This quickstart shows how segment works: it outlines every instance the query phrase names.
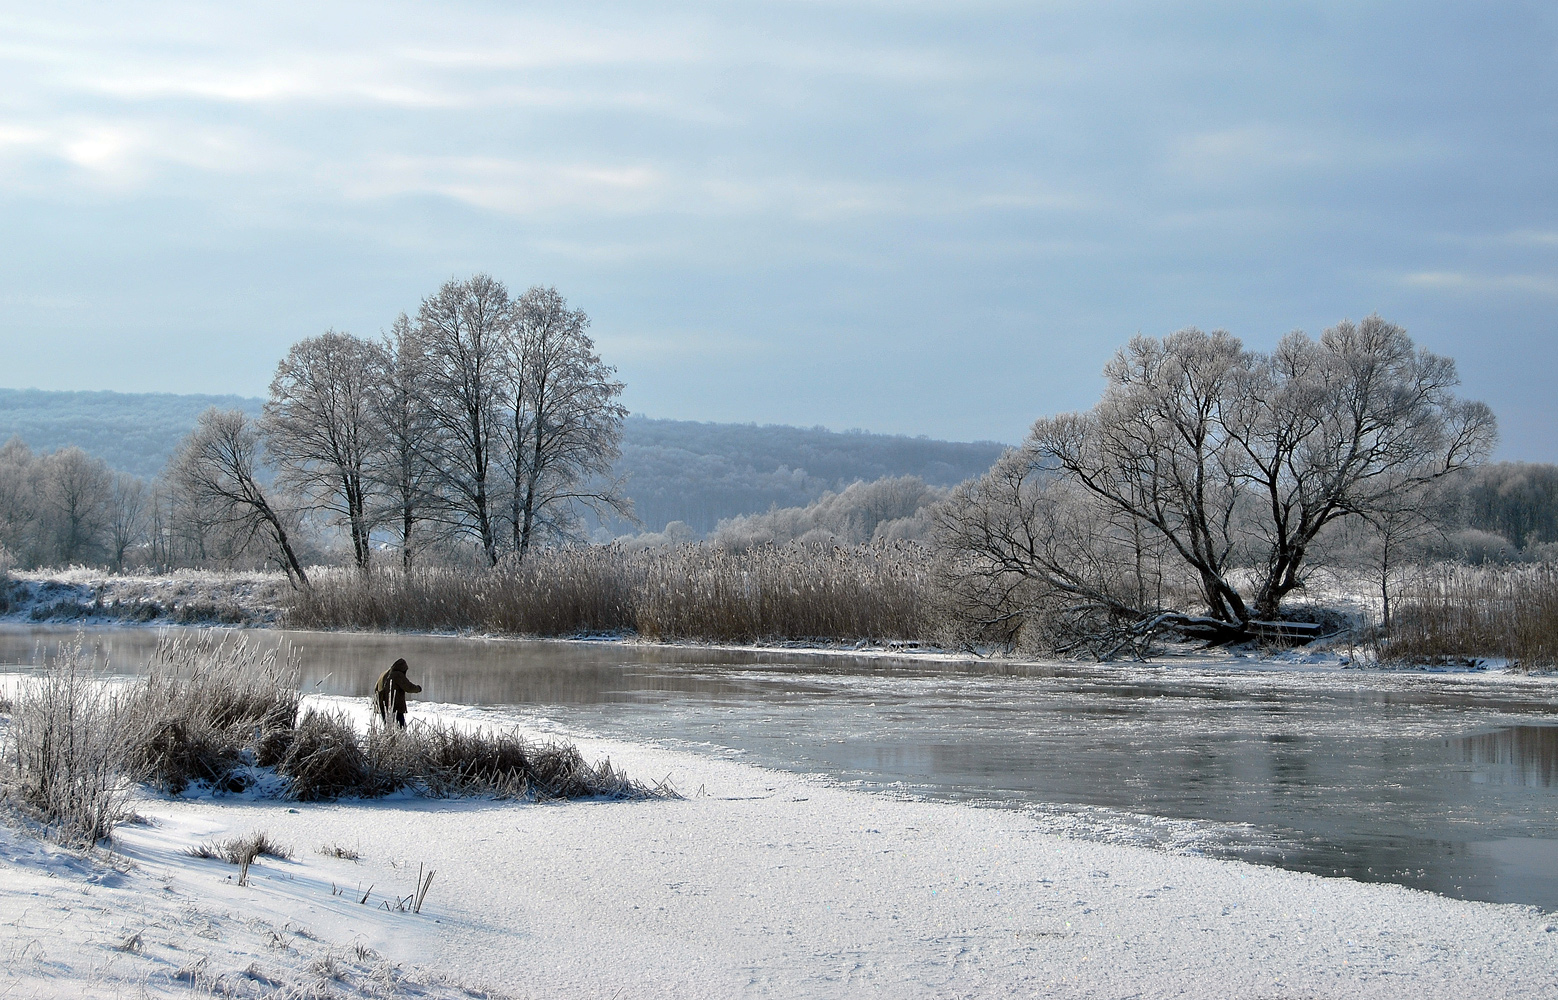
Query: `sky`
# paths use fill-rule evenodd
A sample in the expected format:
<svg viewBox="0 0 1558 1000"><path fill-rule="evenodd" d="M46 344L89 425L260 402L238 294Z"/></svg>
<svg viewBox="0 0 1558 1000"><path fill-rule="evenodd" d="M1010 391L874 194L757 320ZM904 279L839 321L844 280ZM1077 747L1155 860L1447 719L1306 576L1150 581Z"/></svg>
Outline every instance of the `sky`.
<svg viewBox="0 0 1558 1000"><path fill-rule="evenodd" d="M331 328L374 336L449 278L487 271L513 288L552 284L590 317L600 354L620 371L629 408L654 417L786 424L1017 442L1036 417L1092 405L1109 355L1134 334L1225 328L1262 350L1284 335L1378 312L1460 366L1464 395L1489 401L1501 420L1500 458L1558 461L1558 5L1549 3L759 2L672 4L310 2L305 4L0 4L0 386L262 395L289 344Z"/></svg>

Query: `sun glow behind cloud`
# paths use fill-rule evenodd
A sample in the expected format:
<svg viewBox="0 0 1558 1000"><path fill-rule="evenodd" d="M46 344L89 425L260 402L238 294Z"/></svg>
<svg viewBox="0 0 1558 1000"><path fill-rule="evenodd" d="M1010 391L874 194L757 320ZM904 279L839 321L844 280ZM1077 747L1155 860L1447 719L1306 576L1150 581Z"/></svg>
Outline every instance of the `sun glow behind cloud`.
<svg viewBox="0 0 1558 1000"><path fill-rule="evenodd" d="M1310 3L1294 5L742 3L724 6L327 3L229 9L189 3L34 8L0 18L0 298L14 381L45 386L260 392L287 342L331 325L371 334L449 275L488 269L514 284L554 283L591 314L608 358L615 349L634 408L668 416L793 422L1014 440L1034 416L1089 403L1103 358L1131 333L1225 326L1256 344L1377 309L1460 362L1471 393L1493 399L1515 454L1558 458L1542 429L1558 415L1537 372L1558 362L1549 334L1558 278L1554 173L1555 14L1537 7Z"/></svg>

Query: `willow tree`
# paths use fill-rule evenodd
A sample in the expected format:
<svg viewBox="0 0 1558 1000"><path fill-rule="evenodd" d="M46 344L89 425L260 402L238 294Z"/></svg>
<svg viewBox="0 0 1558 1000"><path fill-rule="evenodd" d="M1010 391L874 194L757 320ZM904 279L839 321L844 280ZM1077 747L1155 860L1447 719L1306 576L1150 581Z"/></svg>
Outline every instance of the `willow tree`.
<svg viewBox="0 0 1558 1000"><path fill-rule="evenodd" d="M1045 593L1062 604L1108 606L1113 623L1155 621L1186 627L1188 614L1164 616L1165 609L1121 600L1133 588L1084 582L1067 592L1040 555L1015 542L1055 535L1052 507L1023 499L1064 484L1069 504L1090 507L1091 547L1124 545L1130 533L1145 533L1195 585L1202 607L1166 610L1202 613L1211 621L1203 631L1230 639L1260 630L1260 623L1280 618L1283 599L1304 585L1316 539L1330 526L1350 517L1364 522L1398 510L1405 497L1426 496L1428 485L1484 460L1496 437L1494 417L1485 403L1457 399L1454 362L1415 346L1403 329L1372 315L1360 323L1342 322L1314 339L1300 332L1287 335L1270 354L1249 351L1228 333L1182 330L1163 339L1137 336L1109 362L1103 398L1089 411L1041 419L1009 465L1025 470L1023 489L965 489L946 510L943 536L964 576L1005 572L1025 562ZM976 529L981 520L1017 526L988 541ZM1095 562L1122 569L1115 555L1096 554ZM980 513L980 504L1004 509Z"/></svg>

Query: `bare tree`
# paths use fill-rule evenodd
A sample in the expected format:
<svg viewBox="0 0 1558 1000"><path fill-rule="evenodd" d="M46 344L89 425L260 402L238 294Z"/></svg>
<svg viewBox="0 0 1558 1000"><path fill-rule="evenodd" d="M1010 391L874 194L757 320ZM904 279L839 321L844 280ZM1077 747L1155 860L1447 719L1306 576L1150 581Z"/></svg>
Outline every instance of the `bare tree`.
<svg viewBox="0 0 1558 1000"><path fill-rule="evenodd" d="M389 525L397 536L403 570L410 570L417 548L418 528L439 504L437 469L432 458L436 424L423 392L429 359L408 317L402 312L375 353L373 414L379 429L379 447L371 469L381 503L375 513L375 522Z"/></svg>
<svg viewBox="0 0 1558 1000"><path fill-rule="evenodd" d="M123 571L126 551L146 537L146 532L149 495L145 483L138 478L125 473L116 473L113 477L111 492L109 533L111 541L112 568L115 573Z"/></svg>
<svg viewBox="0 0 1558 1000"><path fill-rule="evenodd" d="M1247 461L1247 477L1260 511L1248 519L1264 550L1254 609L1257 618L1276 618L1284 596L1303 585L1306 554L1318 534L1331 522L1353 515L1407 525L1414 515L1402 505L1423 502L1427 485L1486 459L1497 435L1493 412L1483 403L1457 400L1452 391L1459 382L1453 361L1415 347L1405 330L1372 314L1359 324L1343 321L1314 341L1299 331L1286 336L1272 354L1255 359L1254 377L1223 424Z"/></svg>
<svg viewBox="0 0 1558 1000"><path fill-rule="evenodd" d="M373 408L380 354L376 345L345 333L329 332L294 343L275 373L264 412L263 431L270 454L277 460L282 481L306 495L349 533L357 568L367 570L371 554L371 465L380 448L380 428Z"/></svg>
<svg viewBox="0 0 1558 1000"><path fill-rule="evenodd" d="M14 556L26 560L35 542L34 529L37 518L36 475L37 457L19 436L13 436L0 450L0 544Z"/></svg>
<svg viewBox="0 0 1558 1000"><path fill-rule="evenodd" d="M513 481L508 516L514 550L522 561L541 531L566 535L575 530L579 506L632 518L632 510L617 481L610 479L612 465L620 454L619 443L626 410L617 400L623 389L612 368L602 362L586 332L589 318L580 310L571 310L555 288L531 287L518 302L508 372L504 437L506 464Z"/></svg>
<svg viewBox="0 0 1558 1000"><path fill-rule="evenodd" d="M432 466L438 471L447 508L444 516L456 527L474 533L490 565L498 561L495 489L502 486L497 477L501 455L501 410L507 390L506 367L512 355L513 305L505 285L487 275L479 274L465 281L451 280L421 303L415 325L416 336L425 351L424 394L437 432L431 437Z"/></svg>
<svg viewBox="0 0 1558 1000"><path fill-rule="evenodd" d="M108 525L111 505L112 475L105 462L87 454L80 448L71 446L45 456L41 463L39 485L40 508L50 537L52 554L61 565L68 565L84 558L101 544Z"/></svg>
<svg viewBox="0 0 1558 1000"><path fill-rule="evenodd" d="M1223 418L1226 406L1239 399L1253 362L1238 340L1224 332L1208 335L1191 328L1161 340L1137 336L1105 368L1107 384L1103 400L1090 412L1039 420L1028 439L1037 463L1055 465L1111 508L1157 532L1197 574L1210 614L1224 621L1241 622L1250 618L1243 597L1228 579L1237 547L1236 513L1247 469L1245 455L1233 446Z"/></svg>
<svg viewBox="0 0 1558 1000"><path fill-rule="evenodd" d="M1295 332L1268 355L1248 352L1232 335L1185 330L1163 339L1136 337L1107 365L1104 398L1089 412L1039 420L1023 449L1021 461L1085 492L1094 503L1090 521L1065 523L1043 505L1025 509L1019 492L996 481L1013 473L998 465L978 491L960 491L958 504L1001 508L988 514L950 508L946 518L976 523L978 517L1049 520L1024 532L1046 538L1080 532L1086 548L1114 545L1128 529L1136 553L1159 546L1195 577L1210 619L1146 606L1140 571L1134 601L1124 602L1121 588L1084 588L1073 596L1082 603L1121 600L1109 613L1117 619L1149 620L1192 634L1229 639L1275 629L1280 635L1301 628L1274 624L1286 596L1304 584L1311 549L1322 530L1344 518L1402 518L1401 504L1435 481L1484 460L1495 438L1494 418L1485 404L1456 400L1454 362L1417 348L1400 328L1372 315L1360 324L1340 323L1316 341ZM1044 547L1008 541L1003 549L1057 593L1067 593L1063 572L1084 554L1064 549L1061 561L1043 557ZM969 529L951 523L946 532L955 552L979 553ZM1253 600L1242 593L1234 572L1253 569ZM1100 551L1089 556L1116 567L1119 562Z"/></svg>
<svg viewBox="0 0 1558 1000"><path fill-rule="evenodd" d="M213 407L202 414L195 429L184 439L170 464L168 479L185 501L201 510L214 523L232 529L243 543L262 535L274 546L275 556L295 586L308 586L308 578L295 554L288 531L288 513L273 503L260 483L261 437L253 422L240 410L221 411Z"/></svg>
<svg viewBox="0 0 1558 1000"><path fill-rule="evenodd" d="M1146 623L1142 580L1162 576L1160 567L1146 565L1163 554L1142 545L1136 534L1085 488L1039 463L1034 448L1008 450L985 476L961 484L933 510L938 548L947 556L939 566L959 634L954 637L966 643L994 642L1010 647L1041 648L1059 653L1086 652L1099 658L1144 651L1158 622Z"/></svg>

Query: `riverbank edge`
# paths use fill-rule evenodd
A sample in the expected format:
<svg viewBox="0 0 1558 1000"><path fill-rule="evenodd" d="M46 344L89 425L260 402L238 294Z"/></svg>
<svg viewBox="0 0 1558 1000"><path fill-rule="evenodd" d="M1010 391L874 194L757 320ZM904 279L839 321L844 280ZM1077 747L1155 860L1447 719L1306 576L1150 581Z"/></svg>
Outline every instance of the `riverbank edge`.
<svg viewBox="0 0 1558 1000"><path fill-rule="evenodd" d="M660 648L910 660L921 663L1039 667L1081 662L1038 658L991 649L954 652L927 642L910 640L840 642L797 639L736 643L716 641L650 639L631 632L582 633L555 636L426 629L297 628L287 625L280 595L286 592L282 574L193 571L156 576L115 576L88 569L13 574L12 591L0 616L0 625L49 627L204 628L259 629L299 634L404 635L487 641L601 643ZM1495 658L1469 656L1459 664L1380 665L1367 648L1343 642L1277 651L1207 650L1187 642L1134 665L1268 671L1365 670L1393 673L1504 675L1519 677L1558 677L1558 671L1523 670Z"/></svg>

